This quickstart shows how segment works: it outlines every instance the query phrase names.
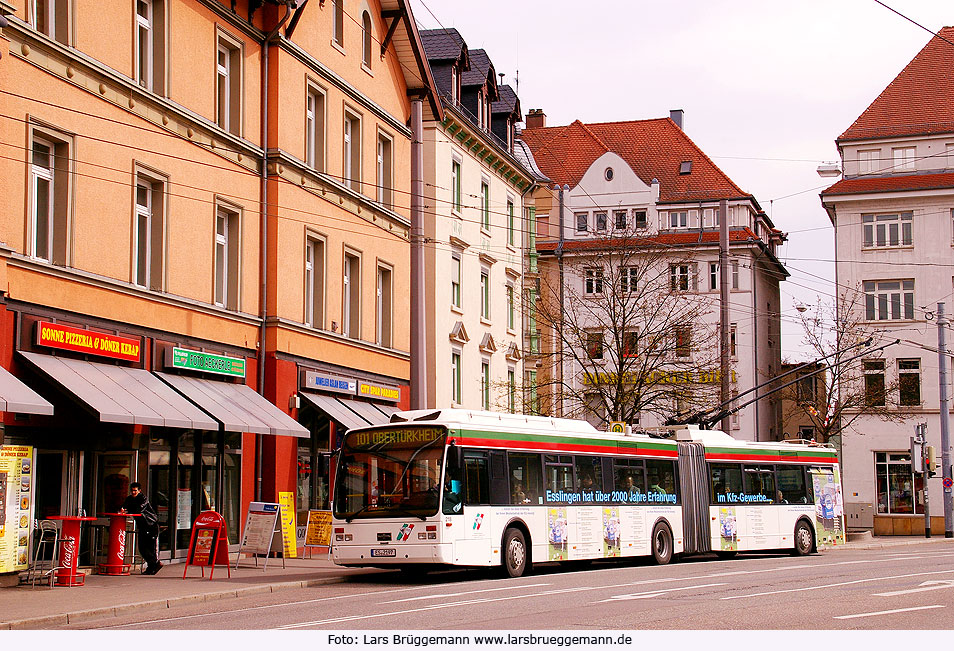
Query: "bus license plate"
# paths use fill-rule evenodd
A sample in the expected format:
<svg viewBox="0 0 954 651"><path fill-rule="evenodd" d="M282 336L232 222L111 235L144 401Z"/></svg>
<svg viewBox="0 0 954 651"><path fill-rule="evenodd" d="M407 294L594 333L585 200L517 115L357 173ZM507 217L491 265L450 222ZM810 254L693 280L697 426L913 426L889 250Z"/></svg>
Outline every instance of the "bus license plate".
<svg viewBox="0 0 954 651"><path fill-rule="evenodd" d="M371 557L396 557L396 548L372 548L371 551Z"/></svg>

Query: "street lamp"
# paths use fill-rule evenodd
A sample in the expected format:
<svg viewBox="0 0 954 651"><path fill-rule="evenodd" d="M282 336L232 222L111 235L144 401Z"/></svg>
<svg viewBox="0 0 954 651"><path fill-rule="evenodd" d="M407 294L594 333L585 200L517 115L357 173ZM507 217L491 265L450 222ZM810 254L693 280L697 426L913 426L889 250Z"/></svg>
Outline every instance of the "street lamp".
<svg viewBox="0 0 954 651"><path fill-rule="evenodd" d="M842 173L840 166L837 162L825 162L817 167L816 172L820 177L827 178L840 176Z"/></svg>

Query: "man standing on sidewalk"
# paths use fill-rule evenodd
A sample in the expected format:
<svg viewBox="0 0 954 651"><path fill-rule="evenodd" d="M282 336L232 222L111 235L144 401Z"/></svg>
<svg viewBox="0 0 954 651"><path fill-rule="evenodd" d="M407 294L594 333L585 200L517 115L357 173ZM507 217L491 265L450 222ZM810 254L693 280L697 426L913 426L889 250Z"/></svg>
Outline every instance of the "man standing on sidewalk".
<svg viewBox="0 0 954 651"><path fill-rule="evenodd" d="M121 512L134 514L138 539L138 548L140 554L147 566L143 574L154 575L164 566L158 559L158 517L156 512L141 489L140 483L134 481L130 486L131 495L125 499Z"/></svg>

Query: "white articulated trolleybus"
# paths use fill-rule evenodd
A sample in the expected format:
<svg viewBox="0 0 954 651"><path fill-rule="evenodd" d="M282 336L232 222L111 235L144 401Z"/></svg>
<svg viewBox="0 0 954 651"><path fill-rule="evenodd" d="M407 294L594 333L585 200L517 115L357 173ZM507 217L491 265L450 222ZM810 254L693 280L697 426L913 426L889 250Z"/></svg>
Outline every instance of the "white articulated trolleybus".
<svg viewBox="0 0 954 651"><path fill-rule="evenodd" d="M787 549L798 555L813 553L818 545L842 545L845 535L839 467L832 447L805 442L754 443L738 441L721 432L685 426L671 428L663 435L602 433L583 421L461 410L398 412L387 425L352 430L346 435L338 455L333 512L333 560L340 565L425 569L429 566L501 567L510 576L521 576L534 563L647 556L664 565L676 554L714 552L727 557L743 551Z"/></svg>

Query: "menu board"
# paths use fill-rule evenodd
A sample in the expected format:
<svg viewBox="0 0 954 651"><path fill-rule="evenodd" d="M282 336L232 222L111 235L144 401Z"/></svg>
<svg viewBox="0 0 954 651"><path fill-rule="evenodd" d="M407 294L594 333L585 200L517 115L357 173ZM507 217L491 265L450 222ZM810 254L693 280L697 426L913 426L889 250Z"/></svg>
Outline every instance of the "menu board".
<svg viewBox="0 0 954 651"><path fill-rule="evenodd" d="M308 515L305 546L331 546L332 515L330 511L309 510Z"/></svg>
<svg viewBox="0 0 954 651"><path fill-rule="evenodd" d="M280 505L275 503L251 502L249 508L241 545L242 550L257 554L268 554L271 550L271 543L279 515Z"/></svg>
<svg viewBox="0 0 954 651"><path fill-rule="evenodd" d="M16 572L27 568L29 561L30 535L33 518L34 452L31 446L14 446L0 446L0 573Z"/></svg>
<svg viewBox="0 0 954 651"><path fill-rule="evenodd" d="M296 521L295 500L295 494L292 492L278 492L281 511L281 528L283 544L283 552L284 558L297 558L297 552Z"/></svg>

